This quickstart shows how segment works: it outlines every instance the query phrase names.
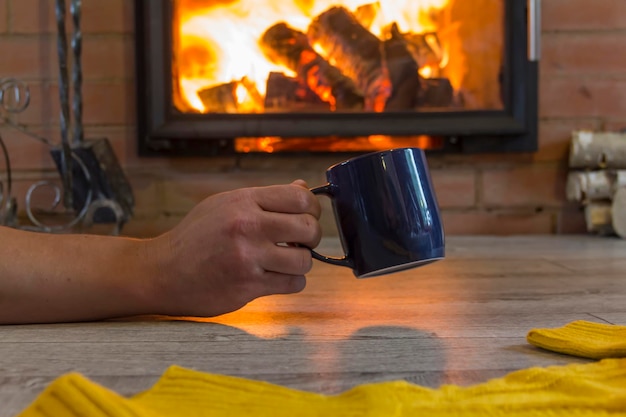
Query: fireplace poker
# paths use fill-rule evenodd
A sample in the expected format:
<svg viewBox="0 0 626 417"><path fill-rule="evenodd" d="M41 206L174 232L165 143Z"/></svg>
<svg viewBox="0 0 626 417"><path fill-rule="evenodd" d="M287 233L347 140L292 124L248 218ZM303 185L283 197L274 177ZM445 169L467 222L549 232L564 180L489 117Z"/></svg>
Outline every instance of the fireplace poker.
<svg viewBox="0 0 626 417"><path fill-rule="evenodd" d="M71 122L70 118L69 99L69 79L67 61L67 38L65 26L65 0L56 0L56 8L55 6L57 29L57 50L59 66L59 90L61 110L60 117L61 140L60 165L59 169L61 173L63 185L63 200L64 206L68 209L73 207L72 186L72 153L69 141L68 132L69 126Z"/></svg>

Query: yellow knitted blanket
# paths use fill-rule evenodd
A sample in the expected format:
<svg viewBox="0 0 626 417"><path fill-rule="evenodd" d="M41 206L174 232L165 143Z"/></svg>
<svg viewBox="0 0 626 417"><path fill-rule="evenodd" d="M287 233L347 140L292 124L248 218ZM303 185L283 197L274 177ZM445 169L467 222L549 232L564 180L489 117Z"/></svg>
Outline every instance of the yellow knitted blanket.
<svg viewBox="0 0 626 417"><path fill-rule="evenodd" d="M595 359L612 358L626 358L626 326L596 323L581 320L575 321L557 329L534 329L529 332L527 339L530 343L541 348L575 356Z"/></svg>
<svg viewBox="0 0 626 417"><path fill-rule="evenodd" d="M345 417L352 416L509 416L626 416L626 353L622 338L625 327L601 325L585 322L576 322L560 329L537 329L530 332L528 338L529 342L551 350L577 354L591 352L594 357L602 357L595 345L597 338L590 338L589 331L597 331L605 335L603 340L612 346L608 351L612 356L619 352L625 359L605 359L595 363L525 369L475 386L463 387L448 385L433 390L403 381L385 382L361 385L338 395L330 396L300 391L263 382L227 376L204 373L174 366L168 369L152 389L129 398L123 397L75 373L63 375L54 381L19 417L160 417L257 416L261 417L302 416ZM590 339L594 340L594 349L583 348ZM572 349L570 341L578 337L577 346Z"/></svg>

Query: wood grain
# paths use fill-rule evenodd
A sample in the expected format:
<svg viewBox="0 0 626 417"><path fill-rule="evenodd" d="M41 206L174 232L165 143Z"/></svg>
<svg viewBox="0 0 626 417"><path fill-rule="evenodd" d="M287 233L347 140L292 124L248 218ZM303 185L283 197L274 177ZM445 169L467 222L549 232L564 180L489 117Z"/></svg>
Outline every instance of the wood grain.
<svg viewBox="0 0 626 417"><path fill-rule="evenodd" d="M55 377L74 370L126 396L149 388L168 366L175 364L203 371L246 377L317 392L336 393L362 383L401 379L433 388L445 384L473 385L526 367L588 362L587 360L539 350L524 340L530 328L557 327L578 319L626 325L626 240L586 236L542 237L468 237L448 238L448 258L432 265L387 276L357 280L348 269L316 262L302 294L261 298L237 312L212 319L156 317L138 317L105 322L71 324L0 326L0 416L14 416L36 397ZM325 241L320 251L327 253L341 252L337 241Z"/></svg>

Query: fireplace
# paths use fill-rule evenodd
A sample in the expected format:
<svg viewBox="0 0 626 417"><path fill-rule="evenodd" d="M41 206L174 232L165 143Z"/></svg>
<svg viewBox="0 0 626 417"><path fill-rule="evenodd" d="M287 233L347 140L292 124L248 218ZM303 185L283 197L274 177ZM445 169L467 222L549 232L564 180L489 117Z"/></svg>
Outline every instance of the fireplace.
<svg viewBox="0 0 626 417"><path fill-rule="evenodd" d="M140 155L212 155L254 152L360 152L402 146L414 146L445 153L510 152L533 152L537 145L537 91L540 0L267 0L136 0L137 37L138 140Z"/></svg>

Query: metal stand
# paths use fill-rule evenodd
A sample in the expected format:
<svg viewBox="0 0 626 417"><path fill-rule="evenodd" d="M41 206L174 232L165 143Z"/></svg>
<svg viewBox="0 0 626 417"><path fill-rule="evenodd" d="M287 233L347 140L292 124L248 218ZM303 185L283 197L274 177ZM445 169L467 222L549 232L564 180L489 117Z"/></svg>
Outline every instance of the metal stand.
<svg viewBox="0 0 626 417"><path fill-rule="evenodd" d="M30 102L30 93L27 85L15 79L0 79L0 121L41 142L48 147L60 175L61 186L54 182L45 180L34 183L29 189L25 198L25 211L32 225L19 226L17 219L17 205L12 193L12 173L8 151L0 135L0 149L4 157L6 180L0 182L0 224L45 232L70 232L77 227L86 228L96 223L113 225L112 234L119 234L123 226L131 217L134 205L134 199L131 188L107 139L85 141L82 114L83 105L81 56L82 52L81 12L82 0L70 0L70 11L74 30L71 38L73 99L70 112L67 35L65 29L65 0L57 0L55 9L58 35L57 46L59 66L60 118L61 144L54 144L47 139L32 134L12 120L12 115L26 110ZM50 207L37 210L33 208L36 193L44 188L52 190L53 195ZM41 217L56 218L54 224L44 221ZM71 141L69 135L70 129L72 133ZM59 221L60 216L65 220Z"/></svg>

